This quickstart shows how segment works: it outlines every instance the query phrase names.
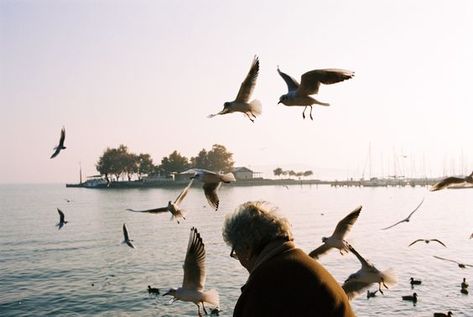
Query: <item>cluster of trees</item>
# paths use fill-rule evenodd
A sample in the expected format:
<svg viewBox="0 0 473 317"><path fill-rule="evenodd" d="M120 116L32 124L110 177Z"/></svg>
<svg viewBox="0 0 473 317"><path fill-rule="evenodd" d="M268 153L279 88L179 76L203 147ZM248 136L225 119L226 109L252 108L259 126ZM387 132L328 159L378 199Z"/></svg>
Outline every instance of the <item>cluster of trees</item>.
<svg viewBox="0 0 473 317"><path fill-rule="evenodd" d="M309 170L302 172L296 172L292 170L284 170L278 167L279 168L277 168L273 170L273 174L278 177L282 176L297 177L300 179L302 177L307 177L313 175L313 171Z"/></svg>
<svg viewBox="0 0 473 317"><path fill-rule="evenodd" d="M129 152L127 146L121 145L117 148L107 148L99 159L96 165L97 171L109 181L111 176L114 176L117 181L122 176L126 176L129 181L133 175L137 175L138 179L141 179L143 175L156 174L168 176L174 173L179 173L190 168L200 168L214 171L229 172L233 170L234 161L230 152L222 145L215 144L210 151L202 149L197 156L189 158L182 156L179 152L174 151L168 156L161 159L161 164L155 166L152 159L149 154L136 154Z"/></svg>

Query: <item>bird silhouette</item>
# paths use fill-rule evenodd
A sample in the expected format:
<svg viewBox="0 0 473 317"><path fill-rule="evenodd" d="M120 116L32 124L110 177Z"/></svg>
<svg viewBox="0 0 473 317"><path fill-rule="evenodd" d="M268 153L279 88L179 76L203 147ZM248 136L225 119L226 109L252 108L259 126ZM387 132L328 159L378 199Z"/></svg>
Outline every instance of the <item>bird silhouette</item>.
<svg viewBox="0 0 473 317"><path fill-rule="evenodd" d="M411 217L420 207L423 203L424 201L424 197L422 200L416 208L404 219L392 225L385 228L382 228L382 230L386 230L391 228L401 223L405 222L409 222Z"/></svg>
<svg viewBox="0 0 473 317"><path fill-rule="evenodd" d="M259 69L259 60L257 56L255 56L252 63L251 67L245 79L241 84L240 89L235 100L230 102L225 102L223 110L218 113L209 115L208 117L211 118L215 116L220 115L226 114L234 112L240 112L244 114L253 122L257 115L261 115L261 103L255 99L250 102L250 98L255 87L258 75Z"/></svg>
<svg viewBox="0 0 473 317"><path fill-rule="evenodd" d="M436 183L431 187L430 191L436 191L444 189L448 187L453 184L459 184L468 183L473 185L473 171L471 174L463 178L459 177L447 177Z"/></svg>
<svg viewBox="0 0 473 317"><path fill-rule="evenodd" d="M433 257L441 260L448 261L454 263L456 263L459 267L463 269L467 267L473 267L473 265L463 263L453 260L434 255Z"/></svg>
<svg viewBox="0 0 473 317"><path fill-rule="evenodd" d="M57 210L59 214L59 223L55 225L59 228L57 229L60 230L64 225L68 223L68 221L65 221L65 216L63 212L58 208L57 209Z"/></svg>
<svg viewBox="0 0 473 317"><path fill-rule="evenodd" d="M54 148L55 152L51 155L50 159L54 158L55 157L59 154L61 150L66 149L65 145L64 147L65 135L65 129L64 126L61 130L59 144L55 147Z"/></svg>
<svg viewBox="0 0 473 317"><path fill-rule="evenodd" d="M432 241L436 242L444 246L445 247L447 246L444 243L437 239L418 239L409 244L409 247L418 242L424 241L427 244L431 242Z"/></svg>
<svg viewBox="0 0 473 317"><path fill-rule="evenodd" d="M217 192L222 182L225 183L235 182L236 180L233 173L222 174L203 169L192 169L196 173L190 178L196 179L203 183L203 188L205 196L210 206L216 210L218 210L219 204L219 198Z"/></svg>
<svg viewBox="0 0 473 317"><path fill-rule="evenodd" d="M122 243L125 243L130 247L134 249L135 249L135 247L132 242L134 240L129 239L129 236L126 224L124 222L123 226L123 230L124 240Z"/></svg>
<svg viewBox="0 0 473 317"><path fill-rule="evenodd" d="M318 93L320 84L334 84L351 78L354 76L354 72L348 70L338 69L321 69L309 71L305 73L301 76L301 83L299 84L295 79L281 71L278 66L277 70L279 74L283 79L285 81L288 88L288 93L281 96L279 100L278 104L282 103L287 106L305 106L302 115L304 120L307 107L310 107L310 117L313 121L312 112L312 105L316 104L324 106L329 106L330 104L318 101L310 96Z"/></svg>
<svg viewBox="0 0 473 317"><path fill-rule="evenodd" d="M316 259L321 255L325 253L329 250L333 248L339 249L341 254L344 252L348 253L349 251L345 237L352 227L358 218L361 212L362 206L359 206L342 219L338 223L334 231L330 237L323 237L322 240L323 244L314 250L309 253L309 256Z"/></svg>

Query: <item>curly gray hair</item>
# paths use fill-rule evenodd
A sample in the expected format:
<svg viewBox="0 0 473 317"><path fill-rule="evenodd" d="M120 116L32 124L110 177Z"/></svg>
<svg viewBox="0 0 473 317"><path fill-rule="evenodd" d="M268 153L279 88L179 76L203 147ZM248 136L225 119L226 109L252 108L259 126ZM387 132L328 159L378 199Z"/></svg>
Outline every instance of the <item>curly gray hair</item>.
<svg viewBox="0 0 473 317"><path fill-rule="evenodd" d="M223 227L222 233L224 241L229 245L238 250L242 248L248 248L254 252L259 253L264 246L271 241L278 239L283 239L288 241L292 241L293 237L290 224L288 220L280 216L277 212L277 208L269 206L268 202L260 201L250 201L240 205L232 214L226 215Z"/></svg>

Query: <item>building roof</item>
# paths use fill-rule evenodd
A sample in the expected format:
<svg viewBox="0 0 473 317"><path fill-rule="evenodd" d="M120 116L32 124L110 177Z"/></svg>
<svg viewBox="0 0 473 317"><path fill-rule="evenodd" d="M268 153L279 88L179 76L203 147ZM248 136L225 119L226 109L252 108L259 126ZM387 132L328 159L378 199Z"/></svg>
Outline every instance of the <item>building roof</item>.
<svg viewBox="0 0 473 317"><path fill-rule="evenodd" d="M233 170L233 172L252 172L252 173L254 172L246 167L235 167Z"/></svg>

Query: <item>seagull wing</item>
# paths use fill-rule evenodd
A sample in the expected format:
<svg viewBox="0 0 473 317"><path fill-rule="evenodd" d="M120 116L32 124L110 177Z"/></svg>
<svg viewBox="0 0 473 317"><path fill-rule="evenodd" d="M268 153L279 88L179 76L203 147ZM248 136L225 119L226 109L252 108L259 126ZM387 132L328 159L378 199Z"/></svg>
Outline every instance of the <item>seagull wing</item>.
<svg viewBox="0 0 473 317"><path fill-rule="evenodd" d="M351 252L357 257L360 262L362 266L362 270L364 269L368 269L373 267L373 265L372 265L361 256L349 243L348 246L348 247Z"/></svg>
<svg viewBox="0 0 473 317"><path fill-rule="evenodd" d="M205 268L205 251L204 244L201 237L196 228L192 227L189 239L187 251L183 267L184 271L183 288L188 289L201 290L204 288L206 275Z"/></svg>
<svg viewBox="0 0 473 317"><path fill-rule="evenodd" d="M340 82L351 78L354 76L354 72L346 70L338 69L322 69L318 70L314 70L304 73L301 77L301 83L297 90L298 95L307 95L316 94L319 89L320 83L327 84L332 84Z"/></svg>
<svg viewBox="0 0 473 317"><path fill-rule="evenodd" d="M145 210L141 210L127 209L126 210L134 212L154 213L161 213L166 212L168 211L168 207L163 207L159 208Z"/></svg>
<svg viewBox="0 0 473 317"><path fill-rule="evenodd" d="M410 218L414 213L415 212L418 210L423 203L424 202L424 198L423 198L416 208L410 213L406 219L407 220L411 219Z"/></svg>
<svg viewBox="0 0 473 317"><path fill-rule="evenodd" d="M348 279L342 286L343 289L347 295L347 296L350 300L354 298L355 296L359 294L372 284L373 283L369 283L362 281L354 279Z"/></svg>
<svg viewBox="0 0 473 317"><path fill-rule="evenodd" d="M426 241L423 239L418 239L409 244L409 247L416 243L420 241Z"/></svg>
<svg viewBox="0 0 473 317"><path fill-rule="evenodd" d="M179 205L185 197L187 194L192 184L194 179L191 179L189 183L181 193L179 194L174 203L175 204Z"/></svg>
<svg viewBox="0 0 473 317"><path fill-rule="evenodd" d="M457 264L461 264L459 262L449 259L444 258L439 256L435 256L435 255L432 257L442 260L452 262Z"/></svg>
<svg viewBox="0 0 473 317"><path fill-rule="evenodd" d="M362 208L362 206L359 206L340 221L337 225L334 232L333 232L332 236L336 237L341 240L343 240L346 234L347 234L354 224L359 216Z"/></svg>
<svg viewBox="0 0 473 317"><path fill-rule="evenodd" d="M431 239L431 241L434 241L439 243L445 247L447 247L444 243L437 239Z"/></svg>
<svg viewBox="0 0 473 317"><path fill-rule="evenodd" d="M129 241L129 238L126 224L123 224L123 231L124 237L124 241Z"/></svg>
<svg viewBox="0 0 473 317"><path fill-rule="evenodd" d="M248 102L253 91L255 87L258 74L259 70L259 60L257 56L255 56L250 69L245 79L242 83L240 87L240 89L236 98L235 101L247 103Z"/></svg>
<svg viewBox="0 0 473 317"><path fill-rule="evenodd" d="M435 184L431 187L430 191L436 191L441 190L448 187L448 186L452 184L456 184L465 182L465 180L464 178L452 177L448 177Z"/></svg>
<svg viewBox="0 0 473 317"><path fill-rule="evenodd" d="M65 130L64 126L61 130L59 143L59 147L62 148L64 146L65 136Z"/></svg>
<svg viewBox="0 0 473 317"><path fill-rule="evenodd" d="M279 74L283 79L286 83L288 88L288 92L294 91L298 89L299 85L299 84L295 79L281 71L280 72L279 66L277 70Z"/></svg>
<svg viewBox="0 0 473 317"><path fill-rule="evenodd" d="M219 199L217 195L217 191L220 186L220 182L216 183L204 183L203 187L204 191L204 193L210 206L216 210L218 209L219 205Z"/></svg>
<svg viewBox="0 0 473 317"><path fill-rule="evenodd" d="M61 149L59 146L55 148L55 152L51 155L50 159L51 159L57 156L61 150Z"/></svg>
<svg viewBox="0 0 473 317"><path fill-rule="evenodd" d="M406 222L406 219L404 219L388 227L383 228L380 230L386 230L391 228L403 222Z"/></svg>
<svg viewBox="0 0 473 317"><path fill-rule="evenodd" d="M314 250L309 253L309 256L315 259L318 259L320 255L321 255L325 253L332 248L333 247L331 247L324 243L325 244L323 244Z"/></svg>
<svg viewBox="0 0 473 317"><path fill-rule="evenodd" d="M64 213L58 208L57 207L58 214L59 212L60 219L60 223L63 223L65 218Z"/></svg>

